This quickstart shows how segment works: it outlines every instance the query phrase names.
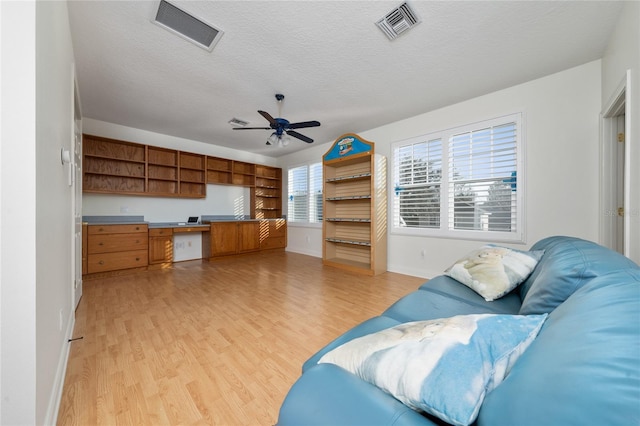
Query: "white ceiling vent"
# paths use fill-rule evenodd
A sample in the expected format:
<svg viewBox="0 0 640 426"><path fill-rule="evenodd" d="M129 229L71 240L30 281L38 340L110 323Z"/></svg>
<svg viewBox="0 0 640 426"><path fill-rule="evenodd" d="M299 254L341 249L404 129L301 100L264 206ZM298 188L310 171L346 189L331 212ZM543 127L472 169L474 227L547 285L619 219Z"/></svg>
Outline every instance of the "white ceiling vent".
<svg viewBox="0 0 640 426"><path fill-rule="evenodd" d="M228 121L228 123L232 125L232 126L243 127L247 126L249 123L248 121L242 120L235 117Z"/></svg>
<svg viewBox="0 0 640 426"><path fill-rule="evenodd" d="M391 41L407 30L420 23L419 18L406 2L389 12L385 17L384 17L375 23Z"/></svg>
<svg viewBox="0 0 640 426"><path fill-rule="evenodd" d="M158 3L157 11L154 15L152 22L185 39L208 51L212 51L215 45L223 35L223 31L214 27L200 19L193 16L174 5L164 0L160 0Z"/></svg>

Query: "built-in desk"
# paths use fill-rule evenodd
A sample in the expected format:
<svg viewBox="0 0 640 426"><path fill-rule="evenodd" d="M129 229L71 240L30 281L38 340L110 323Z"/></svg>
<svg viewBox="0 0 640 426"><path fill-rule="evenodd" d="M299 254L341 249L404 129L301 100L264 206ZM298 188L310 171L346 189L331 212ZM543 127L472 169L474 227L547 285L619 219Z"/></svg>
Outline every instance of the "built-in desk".
<svg viewBox="0 0 640 426"><path fill-rule="evenodd" d="M201 259L202 257L202 233L209 233L211 227L207 224L189 224L183 225L178 222L171 222L167 223L149 223L149 265L170 265L172 262Z"/></svg>

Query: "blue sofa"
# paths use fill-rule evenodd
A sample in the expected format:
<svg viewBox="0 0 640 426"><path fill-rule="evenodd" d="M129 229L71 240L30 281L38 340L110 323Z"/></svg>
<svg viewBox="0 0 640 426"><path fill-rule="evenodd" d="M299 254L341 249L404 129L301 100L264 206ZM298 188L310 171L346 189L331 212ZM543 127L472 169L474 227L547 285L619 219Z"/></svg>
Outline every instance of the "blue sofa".
<svg viewBox="0 0 640 426"><path fill-rule="evenodd" d="M460 315L489 313L519 315L548 314L539 334L517 361L504 380L485 397L474 425L640 425L640 268L627 258L594 243L573 237L555 236L538 241L530 250L544 250L544 254L527 279L505 297L489 303L471 289L444 275L429 280L416 291L400 299L379 316L369 319L335 339L304 363L301 376L291 388L280 409L278 425L440 425L448 423L434 416L413 410L382 390L333 364L318 362L324 354L353 339L407 322L450 317Z"/></svg>

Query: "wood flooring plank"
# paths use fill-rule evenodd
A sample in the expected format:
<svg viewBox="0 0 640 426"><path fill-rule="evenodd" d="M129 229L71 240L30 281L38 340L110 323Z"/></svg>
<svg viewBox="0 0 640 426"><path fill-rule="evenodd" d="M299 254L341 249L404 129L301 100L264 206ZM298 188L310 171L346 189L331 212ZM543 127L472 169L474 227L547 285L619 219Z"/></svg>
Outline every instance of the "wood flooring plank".
<svg viewBox="0 0 640 426"><path fill-rule="evenodd" d="M104 425L125 424L148 425L274 425L277 419L279 407L289 388L300 375L302 363L320 348L348 329L381 312L400 297L416 289L425 280L390 272L370 277L322 265L322 259L275 250L213 261L193 261L177 263L171 268L87 281L77 310L74 337L84 337L72 342L58 417L58 425Z"/></svg>

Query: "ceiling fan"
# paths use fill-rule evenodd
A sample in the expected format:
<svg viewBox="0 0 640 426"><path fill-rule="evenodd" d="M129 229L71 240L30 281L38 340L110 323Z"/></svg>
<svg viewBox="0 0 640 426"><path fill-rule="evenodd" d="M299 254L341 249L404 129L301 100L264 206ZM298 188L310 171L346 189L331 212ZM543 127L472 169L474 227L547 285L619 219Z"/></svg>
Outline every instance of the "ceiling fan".
<svg viewBox="0 0 640 426"><path fill-rule="evenodd" d="M310 121L291 123L287 120L283 118L274 118L268 113L264 111L258 110L258 113L264 117L269 123L270 127L237 127L232 130L248 130L252 129L269 130L275 130L268 139L265 145L271 145L286 146L289 142L287 135L301 140L307 143L313 143L313 139L299 133L292 129L297 129L320 126L320 122L316 121ZM278 112L281 116L281 107L284 96L283 94L276 94L275 96L278 103Z"/></svg>

